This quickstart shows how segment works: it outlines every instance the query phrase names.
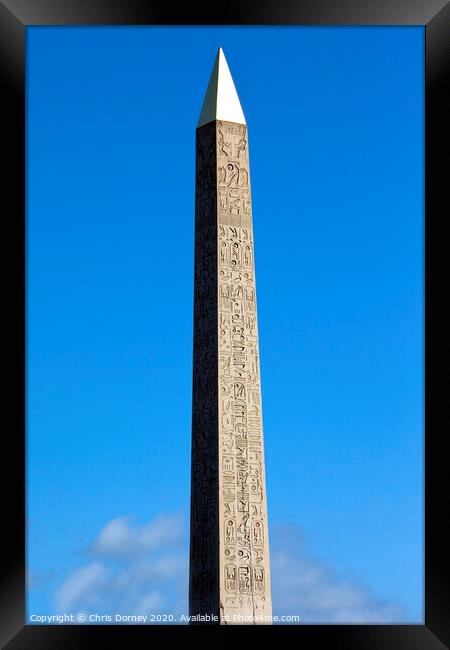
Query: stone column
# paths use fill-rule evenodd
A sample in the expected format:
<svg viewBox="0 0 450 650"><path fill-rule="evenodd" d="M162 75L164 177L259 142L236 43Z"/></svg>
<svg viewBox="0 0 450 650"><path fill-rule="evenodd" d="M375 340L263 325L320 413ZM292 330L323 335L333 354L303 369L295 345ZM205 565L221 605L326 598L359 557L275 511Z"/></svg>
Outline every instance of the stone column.
<svg viewBox="0 0 450 650"><path fill-rule="evenodd" d="M216 616L221 624L253 624L270 623L271 603L269 549L263 434L253 235L247 125L218 118L217 109L215 119L198 126L196 136L196 205L195 228L194 338L192 444L190 591L190 615L199 617ZM218 82L214 93L220 98L221 65L227 64L220 49L216 61Z"/></svg>

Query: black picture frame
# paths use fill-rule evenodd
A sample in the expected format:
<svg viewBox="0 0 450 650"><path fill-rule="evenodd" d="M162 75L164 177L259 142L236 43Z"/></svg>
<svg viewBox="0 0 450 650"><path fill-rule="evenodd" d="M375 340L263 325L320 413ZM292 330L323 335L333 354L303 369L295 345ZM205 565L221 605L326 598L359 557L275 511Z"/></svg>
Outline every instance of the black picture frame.
<svg viewBox="0 0 450 650"><path fill-rule="evenodd" d="M355 25L425 25L426 60L425 117L425 310L426 335L425 350L425 625L324 625L264 626L264 635L293 634L300 645L311 648L322 642L335 650L438 650L450 646L450 620L448 556L449 545L444 523L448 519L446 433L446 419L438 415L444 404L442 385L434 379L442 353L439 337L444 319L439 318L439 307L443 301L437 283L444 275L446 257L444 253L445 240L440 234L441 215L448 217L448 165L444 134L450 107L446 94L450 65L450 4L443 0L324 0L315 2L290 0L260 0L252 5L234 0L223 4L216 13L210 5L197 8L187 3L176 9L166 3L141 0L0 0L0 73L4 114L2 122L2 188L4 247L9 254L3 279L7 300L3 321L7 328L3 341L9 354L4 375L7 398L4 402L14 425L3 431L4 450L8 440L8 454L3 454L3 556L5 563L0 590L0 643L9 650L38 649L92 648L101 644L137 647L159 635L170 638L173 632L199 635L229 629L223 634L248 638L248 627L188 626L47 626L25 625L25 408L25 232L26 216L25 193L25 32L27 26L38 25Z"/></svg>

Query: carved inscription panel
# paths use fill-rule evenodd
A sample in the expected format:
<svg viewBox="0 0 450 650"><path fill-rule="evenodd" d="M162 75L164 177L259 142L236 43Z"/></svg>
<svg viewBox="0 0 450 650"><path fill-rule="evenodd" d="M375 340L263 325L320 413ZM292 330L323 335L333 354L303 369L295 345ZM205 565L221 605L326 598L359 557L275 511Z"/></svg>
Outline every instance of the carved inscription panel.
<svg viewBox="0 0 450 650"><path fill-rule="evenodd" d="M237 226L246 226L251 227L251 205L248 151L247 128L242 125L226 122L217 122L217 203L219 223ZM241 268L245 258L238 259L238 247L230 251L232 267ZM248 258L246 263L251 264ZM239 251L241 255L245 251Z"/></svg>
<svg viewBox="0 0 450 650"><path fill-rule="evenodd" d="M264 457L255 273L247 131L245 125L216 121L197 129L196 164L196 203L193 389L190 584L190 614L216 614L227 619L227 623L268 623L262 617L272 615Z"/></svg>
<svg viewBox="0 0 450 650"><path fill-rule="evenodd" d="M221 613L259 616L271 616L270 575L261 398L254 255L247 131L244 125L217 121L217 200L218 302L218 327L219 445L220 535Z"/></svg>

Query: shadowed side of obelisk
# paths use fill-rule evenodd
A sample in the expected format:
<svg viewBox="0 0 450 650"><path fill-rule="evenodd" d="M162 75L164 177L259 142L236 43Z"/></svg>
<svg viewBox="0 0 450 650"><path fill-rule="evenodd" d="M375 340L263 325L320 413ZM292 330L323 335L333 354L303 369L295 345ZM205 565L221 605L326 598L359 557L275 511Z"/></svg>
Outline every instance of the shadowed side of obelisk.
<svg viewBox="0 0 450 650"><path fill-rule="evenodd" d="M196 138L195 268L194 273L194 332L191 477L191 525L189 606L191 617L219 617L219 547L218 424L218 343L217 320L217 207L216 184L216 124L212 122L197 129ZM219 622L202 620L190 622L204 623Z"/></svg>

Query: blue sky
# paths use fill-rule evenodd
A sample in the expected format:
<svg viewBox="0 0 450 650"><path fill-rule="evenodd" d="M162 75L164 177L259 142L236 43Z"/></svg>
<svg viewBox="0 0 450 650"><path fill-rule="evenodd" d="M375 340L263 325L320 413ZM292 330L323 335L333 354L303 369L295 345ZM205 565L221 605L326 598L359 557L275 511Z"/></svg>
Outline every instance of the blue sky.
<svg viewBox="0 0 450 650"><path fill-rule="evenodd" d="M131 609L161 613L186 611L190 463L195 127L218 46L224 49L248 123L254 221L274 613L298 614L303 622L422 622L423 614L423 28L184 27L176 28L32 28L27 29L27 436L29 615Z"/></svg>

